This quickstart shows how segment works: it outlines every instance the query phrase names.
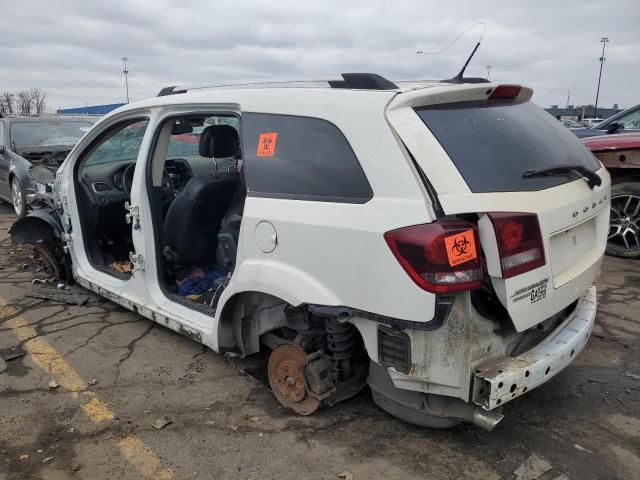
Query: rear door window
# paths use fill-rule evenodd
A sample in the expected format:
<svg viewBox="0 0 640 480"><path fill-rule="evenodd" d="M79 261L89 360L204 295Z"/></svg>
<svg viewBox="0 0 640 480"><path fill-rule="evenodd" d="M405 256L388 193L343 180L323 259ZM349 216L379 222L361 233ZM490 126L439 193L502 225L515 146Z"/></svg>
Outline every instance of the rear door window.
<svg viewBox="0 0 640 480"><path fill-rule="evenodd" d="M415 108L416 112L442 146L473 192L530 191L545 189L580 178L573 172L556 176L522 178L526 170L537 170L566 165L581 165L594 172L600 168L599 164L571 131L542 109L527 101L518 103L491 100L475 102L462 102Z"/></svg>
<svg viewBox="0 0 640 480"><path fill-rule="evenodd" d="M327 121L316 118L269 114L245 113L242 118L243 154L248 193L253 196L334 202L363 203L372 198L373 193L363 170L347 139L335 125Z"/></svg>

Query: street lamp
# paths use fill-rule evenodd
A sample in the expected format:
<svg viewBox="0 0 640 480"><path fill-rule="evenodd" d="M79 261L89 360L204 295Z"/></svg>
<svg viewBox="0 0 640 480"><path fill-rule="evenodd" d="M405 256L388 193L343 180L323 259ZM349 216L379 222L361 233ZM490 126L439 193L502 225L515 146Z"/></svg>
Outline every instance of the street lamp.
<svg viewBox="0 0 640 480"><path fill-rule="evenodd" d="M598 101L599 95L599 90L600 88L603 64L606 58L604 56L606 44L610 41L608 37L602 37L600 41L603 44L602 49L602 54L599 59L600 63L599 75L597 89L594 111L594 118L597 118Z"/></svg>
<svg viewBox="0 0 640 480"><path fill-rule="evenodd" d="M126 95L127 105L129 102L128 79L128 75L129 71L128 72L127 66L128 56L127 58L126 56L121 58L121 59L123 63L123 73L125 76Z"/></svg>
<svg viewBox="0 0 640 480"><path fill-rule="evenodd" d="M489 80L490 72L492 68L491 64L486 66L487 71L487 75L486 79Z"/></svg>

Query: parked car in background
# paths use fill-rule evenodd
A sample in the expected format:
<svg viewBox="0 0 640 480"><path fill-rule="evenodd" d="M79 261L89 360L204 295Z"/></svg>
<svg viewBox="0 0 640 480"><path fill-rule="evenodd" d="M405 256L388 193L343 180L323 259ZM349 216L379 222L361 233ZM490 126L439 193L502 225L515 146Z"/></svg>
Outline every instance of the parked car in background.
<svg viewBox="0 0 640 480"><path fill-rule="evenodd" d="M594 128L604 121L604 119L600 118L584 118L579 122L582 127L589 128Z"/></svg>
<svg viewBox="0 0 640 480"><path fill-rule="evenodd" d="M573 120L565 119L560 119L559 121L566 127L571 129L578 128L585 128L581 124Z"/></svg>
<svg viewBox="0 0 640 480"><path fill-rule="evenodd" d="M571 131L580 138L610 134L617 134L627 132L640 132L640 104L612 116L591 128L575 129Z"/></svg>
<svg viewBox="0 0 640 480"><path fill-rule="evenodd" d="M582 141L604 165L609 172L612 180L611 199L610 228L607 244L607 254L627 258L640 258L640 132L638 133L610 135L582 139Z"/></svg>
<svg viewBox="0 0 640 480"><path fill-rule="evenodd" d="M18 217L22 217L26 214L27 208L26 196L36 192L38 184L30 177L29 170L33 165L44 165L55 171L66 157L78 140L89 130L92 125L89 121L70 118L46 117L10 117L0 119L0 198L11 203Z"/></svg>

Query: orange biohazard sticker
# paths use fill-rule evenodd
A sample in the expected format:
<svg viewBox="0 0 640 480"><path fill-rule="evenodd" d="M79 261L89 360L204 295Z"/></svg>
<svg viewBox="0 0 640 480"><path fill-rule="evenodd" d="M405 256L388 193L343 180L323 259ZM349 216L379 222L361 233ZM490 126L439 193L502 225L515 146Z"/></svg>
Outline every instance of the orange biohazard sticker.
<svg viewBox="0 0 640 480"><path fill-rule="evenodd" d="M476 258L477 256L473 230L470 229L444 238L448 259L451 266L456 266Z"/></svg>
<svg viewBox="0 0 640 480"><path fill-rule="evenodd" d="M275 153L276 144L278 133L272 132L274 133L260 133L257 148L257 157L273 156Z"/></svg>

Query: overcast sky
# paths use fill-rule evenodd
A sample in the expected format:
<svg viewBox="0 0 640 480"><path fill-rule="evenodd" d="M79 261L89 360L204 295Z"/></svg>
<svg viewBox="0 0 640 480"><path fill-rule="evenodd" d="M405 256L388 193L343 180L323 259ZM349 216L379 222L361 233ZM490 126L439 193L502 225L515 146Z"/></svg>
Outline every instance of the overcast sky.
<svg viewBox="0 0 640 480"><path fill-rule="evenodd" d="M566 104L567 91L571 90L571 104L594 103L596 90L602 36L609 36L599 104L609 106L616 103L626 107L640 103L640 1L539 0L534 1L368 1L232 0L201 1L149 0L125 1L3 0L0 9L0 91L39 87L47 91L49 109L120 102L126 97L120 57L128 56L130 94L132 101L155 95L161 87L174 84L195 84L237 81L337 78L340 72L375 72L391 79L448 78L457 72L479 37L482 28L473 29L440 55L416 55L416 50L439 51L470 25L483 20L487 25L482 45L467 70L467 76L486 76L486 65L492 65L491 79L500 82L519 82L534 88L534 101L540 105Z"/></svg>

